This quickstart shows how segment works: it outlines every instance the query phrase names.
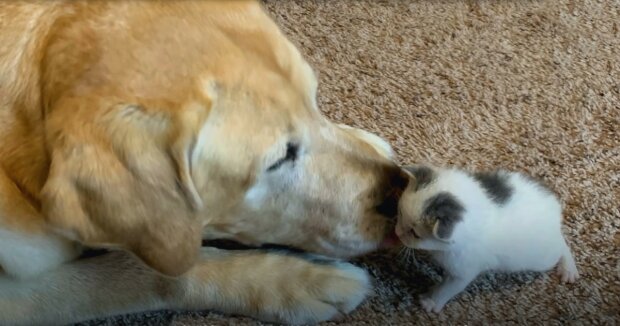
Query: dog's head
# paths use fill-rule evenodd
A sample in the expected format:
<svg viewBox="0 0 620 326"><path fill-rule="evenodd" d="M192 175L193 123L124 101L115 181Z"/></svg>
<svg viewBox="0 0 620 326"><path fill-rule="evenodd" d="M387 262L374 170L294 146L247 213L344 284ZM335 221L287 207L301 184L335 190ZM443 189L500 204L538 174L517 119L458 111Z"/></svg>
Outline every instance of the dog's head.
<svg viewBox="0 0 620 326"><path fill-rule="evenodd" d="M228 238L254 245L273 243L288 245L319 253L346 257L373 250L391 228L390 220L396 213L396 190L406 185L404 176L391 160L391 149L385 141L367 132L332 123L324 118L316 108L301 98L278 101L280 91L287 97L295 92L284 83L271 88L278 90L271 101L258 101L252 96L263 97L266 89L241 101L234 94L228 99L218 99L222 107L215 107L199 138L195 152L193 175L199 193L203 194L205 211L210 218L205 230L205 238Z"/></svg>
<svg viewBox="0 0 620 326"><path fill-rule="evenodd" d="M67 44L77 50L73 55L62 45L62 34L47 54L43 103L48 105L47 135L51 149L52 163L49 178L43 190L43 208L50 221L66 234L92 246L117 246L131 250L153 267L167 274L180 274L194 263L201 238L227 238L254 245L269 243L286 245L328 255L343 257L361 254L376 248L393 227L399 191L406 186L407 178L393 162L391 148L385 141L367 132L330 122L318 110L315 99L317 83L313 72L297 51L254 3L246 7L232 2L228 5L199 2L192 3L193 8L182 8L186 3L152 5L138 2L126 5L115 19L125 20L118 31L87 30L89 37L97 39L92 55L84 55L81 43L89 40L67 33ZM58 76L68 62L77 62L76 72ZM157 13L147 11L152 6L160 6Z"/></svg>

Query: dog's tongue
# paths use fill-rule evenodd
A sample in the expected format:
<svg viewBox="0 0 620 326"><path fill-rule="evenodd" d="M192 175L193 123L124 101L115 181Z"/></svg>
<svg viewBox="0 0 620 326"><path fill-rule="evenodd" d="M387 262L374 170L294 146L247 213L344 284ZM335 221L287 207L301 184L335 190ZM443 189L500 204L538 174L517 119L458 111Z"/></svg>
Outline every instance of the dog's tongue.
<svg viewBox="0 0 620 326"><path fill-rule="evenodd" d="M386 248L395 247L401 245L401 242L393 229L384 239L381 245L382 248Z"/></svg>

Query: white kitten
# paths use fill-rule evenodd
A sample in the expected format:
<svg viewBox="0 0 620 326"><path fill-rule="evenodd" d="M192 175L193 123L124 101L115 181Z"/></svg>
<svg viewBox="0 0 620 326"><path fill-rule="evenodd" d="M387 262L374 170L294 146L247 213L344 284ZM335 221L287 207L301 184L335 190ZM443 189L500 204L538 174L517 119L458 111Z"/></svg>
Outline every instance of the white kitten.
<svg viewBox="0 0 620 326"><path fill-rule="evenodd" d="M410 182L400 201L396 234L408 248L430 250L432 257L448 272L443 282L421 297L421 303L426 311L439 312L449 300L462 291L479 273L490 270L511 272L522 271L547 271L559 262L558 269L562 282L574 282L579 276L573 257L561 231L562 210L559 201L553 193L537 182L522 174L504 171L488 173L470 173L458 170L424 166L415 166L406 169L416 177L416 182Z"/></svg>

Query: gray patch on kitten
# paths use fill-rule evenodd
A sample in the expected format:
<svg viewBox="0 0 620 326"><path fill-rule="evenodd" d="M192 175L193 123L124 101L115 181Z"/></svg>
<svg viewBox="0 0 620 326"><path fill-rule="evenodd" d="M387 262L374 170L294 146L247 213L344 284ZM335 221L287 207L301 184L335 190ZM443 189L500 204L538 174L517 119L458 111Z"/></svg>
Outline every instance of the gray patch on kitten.
<svg viewBox="0 0 620 326"><path fill-rule="evenodd" d="M509 200L513 193L513 188L509 185L508 180L508 175L500 173L498 170L494 172L477 172L472 174L472 177L476 179L484 189L488 196L496 203L500 205L504 204Z"/></svg>
<svg viewBox="0 0 620 326"><path fill-rule="evenodd" d="M433 182L435 178L435 174L432 169L426 166L408 166L404 168L411 173L416 179L416 185L414 190L417 191L427 186Z"/></svg>
<svg viewBox="0 0 620 326"><path fill-rule="evenodd" d="M465 209L461 203L451 194L447 192L441 192L427 199L424 205L423 215L434 223L437 221L439 222L437 232L437 236L442 239L446 239L450 237L453 231L455 224L462 220L462 216L465 211Z"/></svg>

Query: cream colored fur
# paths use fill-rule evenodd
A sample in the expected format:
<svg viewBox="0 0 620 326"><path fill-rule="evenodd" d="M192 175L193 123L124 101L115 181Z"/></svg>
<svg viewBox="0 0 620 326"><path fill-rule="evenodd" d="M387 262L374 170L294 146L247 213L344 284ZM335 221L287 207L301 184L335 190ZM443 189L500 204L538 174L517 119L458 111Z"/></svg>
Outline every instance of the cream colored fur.
<svg viewBox="0 0 620 326"><path fill-rule="evenodd" d="M369 291L369 278L363 270L342 262L317 263L308 258L263 251L233 252L200 247L201 239L226 238L253 245L275 242L334 257L350 257L376 249L391 229L390 221L375 210L402 183L403 175L391 160L391 147L375 135L326 121L316 106L316 78L306 62L255 1L112 1L82 2L4 2L0 4L0 231L0 325L60 324L131 312L158 309L212 309L270 320L296 323L326 320L355 309ZM77 259L84 247L112 248L114 253L88 259ZM287 148L296 148L295 155L273 168L287 153Z"/></svg>

